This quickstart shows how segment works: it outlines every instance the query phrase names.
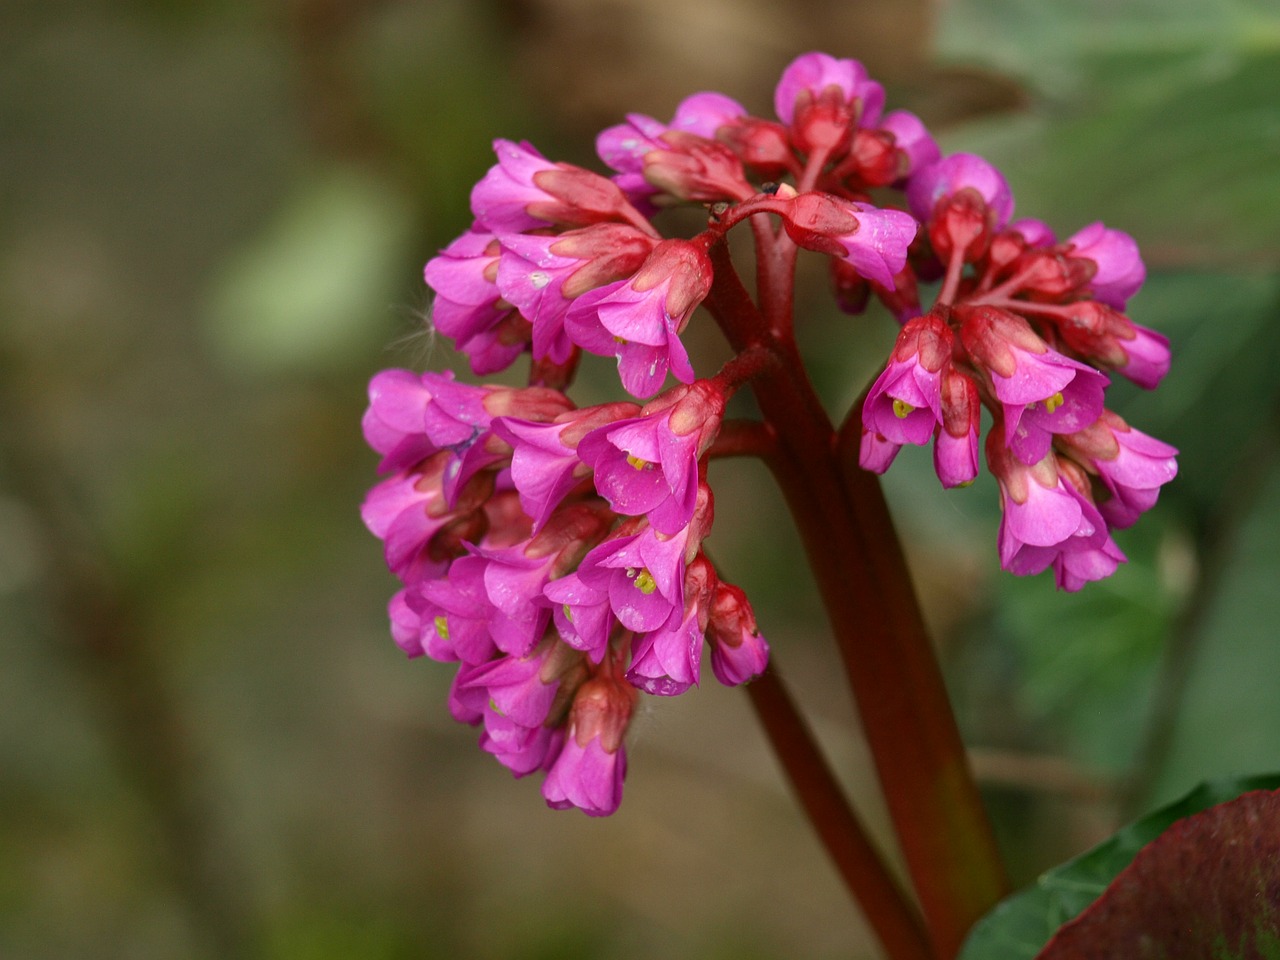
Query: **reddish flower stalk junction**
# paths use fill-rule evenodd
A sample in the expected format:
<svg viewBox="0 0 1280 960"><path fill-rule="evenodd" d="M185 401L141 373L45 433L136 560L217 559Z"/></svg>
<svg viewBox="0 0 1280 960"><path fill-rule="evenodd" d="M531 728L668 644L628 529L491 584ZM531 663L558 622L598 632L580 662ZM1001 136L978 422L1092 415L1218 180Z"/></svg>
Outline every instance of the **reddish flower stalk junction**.
<svg viewBox="0 0 1280 960"><path fill-rule="evenodd" d="M600 134L597 149L611 176L548 160L527 144L496 142L497 163L472 190L473 225L425 266L436 325L484 376L531 356L528 388L465 385L448 374L387 370L373 378L363 430L388 476L369 493L362 514L403 586L390 603L393 637L407 653L459 664L449 706L457 720L482 727L480 745L518 776L542 772L546 803L602 816L618 809L626 770L625 735L639 695L674 696L699 683L704 646L718 680L732 686L762 675L770 653L744 592L726 581L702 550L714 517L708 462L718 456L759 455L768 462L787 496L824 596L928 929L896 890L871 899L893 920L874 924L892 957L947 956L1004 882L877 484L849 464L883 474L904 444L931 444L940 484L964 488L977 477L984 415L986 464L998 482L1003 515L998 541L1001 565L1017 575L1053 569L1058 586L1069 591L1111 574L1124 559L1111 531L1132 525L1176 472L1175 449L1132 428L1103 404L1112 373L1154 389L1169 367L1168 342L1122 313L1146 275L1133 239L1095 222L1060 243L1041 221L1012 220L1013 196L1001 173L976 155L943 156L919 118L902 111L883 114L883 90L857 62L811 52L793 61L775 90L776 120L755 117L725 95L701 92L681 102L669 124L638 114ZM794 267L801 248L826 258L839 306L859 314L874 294L901 325L896 345L860 409L836 431L810 387L792 334ZM566 394L583 353L612 358L629 399L580 409ZM714 376L699 378L680 338L704 306L737 354ZM821 763L773 681L754 702L779 749L792 738L810 770ZM660 212L677 203L705 206L707 227L692 237L665 237ZM755 240L755 296L730 261L725 235L743 224ZM758 396L760 422L723 421L729 396L748 383ZM885 871L843 864L861 901ZM860 828L845 812L819 826L824 838ZM797 790L830 790L833 777L797 777ZM818 800L805 805L817 819L841 805Z"/></svg>

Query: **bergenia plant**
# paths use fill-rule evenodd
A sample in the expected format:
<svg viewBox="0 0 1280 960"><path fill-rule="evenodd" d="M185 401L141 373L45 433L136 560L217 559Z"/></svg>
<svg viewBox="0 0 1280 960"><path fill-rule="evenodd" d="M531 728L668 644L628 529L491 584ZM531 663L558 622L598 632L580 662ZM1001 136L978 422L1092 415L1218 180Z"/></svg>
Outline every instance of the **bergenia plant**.
<svg viewBox="0 0 1280 960"><path fill-rule="evenodd" d="M1018 576L1050 571L1059 589L1076 592L1126 562L1114 533L1135 523L1177 472L1176 451L1107 409L1106 390L1116 375L1153 390L1170 367L1168 340L1125 315L1146 274L1132 237L1096 222L1060 241L1045 222L1014 218L1014 195L1000 171L975 154L944 155L918 116L884 109L884 92L857 61L809 52L788 65L775 89L775 118L760 118L721 93L698 93L679 103L669 123L637 114L598 135L603 173L548 159L527 143L495 142L496 162L471 191L472 224L425 266L436 330L452 338L478 376L527 363L527 387L469 385L446 373L387 370L373 377L363 429L387 476L369 494L362 513L402 586L390 601L391 634L406 653L457 665L448 707L457 720L480 728L480 746L518 777L539 775L546 804L601 817L619 810L627 771L627 731L639 698L677 696L703 680L706 653L717 681L746 688L797 793L890 957L952 957L970 927L1005 891L1005 881L878 481L904 445L929 445L942 487L967 488L985 464L997 483L1003 518L992 542L1004 569ZM831 622L916 896L904 895L844 798L780 679L750 600L704 548L713 531L715 459L761 457L782 488ZM815 394L794 337L794 281L799 256L825 260L837 304L856 315L875 297L900 326L891 354L843 422L833 423ZM584 353L616 362L620 387L615 401L580 408L568 393ZM718 371L696 370L682 339L691 323L718 325L734 355ZM667 236L662 212L678 204L705 211L704 228L691 236ZM745 386L754 392L759 419L726 419L728 399ZM738 272L728 240L745 232L755 249L749 277Z"/></svg>

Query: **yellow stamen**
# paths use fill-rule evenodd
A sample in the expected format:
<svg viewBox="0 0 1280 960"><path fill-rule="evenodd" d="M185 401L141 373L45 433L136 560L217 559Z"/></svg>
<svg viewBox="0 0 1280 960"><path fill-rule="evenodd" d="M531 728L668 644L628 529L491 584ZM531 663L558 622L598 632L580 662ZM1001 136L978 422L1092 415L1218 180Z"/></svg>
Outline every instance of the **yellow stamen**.
<svg viewBox="0 0 1280 960"><path fill-rule="evenodd" d="M635 577L635 586L643 594L647 596L653 594L657 588L656 582L648 569L644 568Z"/></svg>
<svg viewBox="0 0 1280 960"><path fill-rule="evenodd" d="M435 617L433 622L437 633L441 639L447 642L449 639L449 630L446 617L443 614Z"/></svg>
<svg viewBox="0 0 1280 960"><path fill-rule="evenodd" d="M1043 401L1047 412L1052 413L1065 402L1064 395L1060 391Z"/></svg>
<svg viewBox="0 0 1280 960"><path fill-rule="evenodd" d="M626 462L633 467L636 471L652 468L653 464L634 455L629 454L626 458Z"/></svg>
<svg viewBox="0 0 1280 960"><path fill-rule="evenodd" d="M505 716L494 700L491 698L489 702L489 706L492 711L499 716Z"/></svg>
<svg viewBox="0 0 1280 960"><path fill-rule="evenodd" d="M894 398L892 405L893 412L898 419L904 419L912 413L916 408L901 399Z"/></svg>
<svg viewBox="0 0 1280 960"><path fill-rule="evenodd" d="M573 623L573 619L572 612L568 603L563 605L562 610L565 617L568 622Z"/></svg>

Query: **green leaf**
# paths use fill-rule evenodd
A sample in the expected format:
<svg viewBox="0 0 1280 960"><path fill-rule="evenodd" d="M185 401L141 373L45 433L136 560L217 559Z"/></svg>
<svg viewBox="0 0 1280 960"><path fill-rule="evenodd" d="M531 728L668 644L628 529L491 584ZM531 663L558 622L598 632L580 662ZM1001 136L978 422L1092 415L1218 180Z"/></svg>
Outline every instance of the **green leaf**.
<svg viewBox="0 0 1280 960"><path fill-rule="evenodd" d="M1120 872L1130 865L1140 850L1180 820L1252 791L1280 789L1280 773L1205 783L1180 800L1151 813L1084 854L1041 876L1033 886L1004 900L974 927L959 956L959 960L1029 960L1037 955L1057 930L1094 904Z"/></svg>

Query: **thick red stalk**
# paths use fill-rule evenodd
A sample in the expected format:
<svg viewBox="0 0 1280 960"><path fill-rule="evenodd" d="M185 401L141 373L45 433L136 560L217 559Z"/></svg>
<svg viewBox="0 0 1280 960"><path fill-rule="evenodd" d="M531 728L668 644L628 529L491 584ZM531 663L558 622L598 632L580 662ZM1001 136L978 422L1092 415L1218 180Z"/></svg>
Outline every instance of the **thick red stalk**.
<svg viewBox="0 0 1280 960"><path fill-rule="evenodd" d="M841 876L891 960L933 960L933 952L921 918L884 863L844 795L812 735L779 677L773 665L761 676L746 686L751 702L790 781L813 826L831 856Z"/></svg>
<svg viewBox="0 0 1280 960"><path fill-rule="evenodd" d="M939 958L954 957L969 927L1005 893L1007 881L972 776L940 673L876 478L844 470L836 446L835 430L808 380L793 340L769 335L790 325L761 314L740 282L723 244L711 248L716 280L706 303L735 349L768 344L781 360L751 381L764 419L775 431L778 452L769 462L796 522L834 632L900 844ZM776 291L787 281L774 276L769 308L779 309Z"/></svg>

